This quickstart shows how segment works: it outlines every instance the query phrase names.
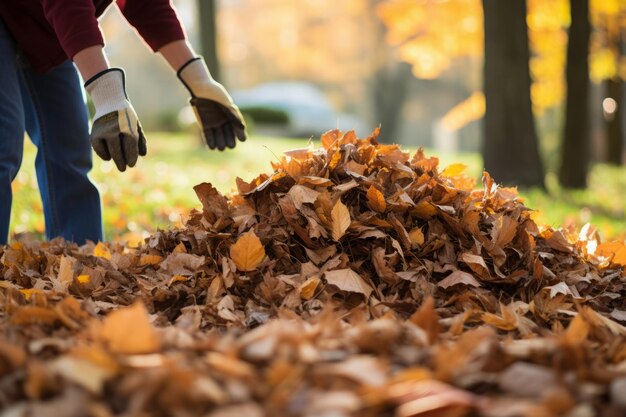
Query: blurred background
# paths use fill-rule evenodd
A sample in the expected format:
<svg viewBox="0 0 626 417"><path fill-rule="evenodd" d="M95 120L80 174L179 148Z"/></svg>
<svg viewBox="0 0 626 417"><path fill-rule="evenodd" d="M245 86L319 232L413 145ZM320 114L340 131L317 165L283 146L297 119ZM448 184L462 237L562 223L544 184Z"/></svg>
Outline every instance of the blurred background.
<svg viewBox="0 0 626 417"><path fill-rule="evenodd" d="M363 136L380 124L382 141L400 143L408 150L424 147L447 163L463 162L477 178L485 167L499 183L519 186L529 206L538 210L538 219L553 226L579 226L591 220L607 238L623 237L626 229L626 176L622 105L624 100L626 0L173 0L195 50L203 53L213 74L224 84L244 113L252 134L250 141L223 155L204 150L189 107L187 93L161 57L152 55L114 6L101 21L112 65L125 67L129 95L149 136L149 154L135 170L119 175L111 164L97 161L93 176L103 194L107 239L135 242L156 229L181 224L190 208L198 207L192 186L201 181L213 182L223 192L232 191L236 175L248 179L270 169L269 162L286 149L303 146L308 140L331 128L354 129ZM14 186L13 233L42 232L44 227L31 163L27 158Z"/></svg>

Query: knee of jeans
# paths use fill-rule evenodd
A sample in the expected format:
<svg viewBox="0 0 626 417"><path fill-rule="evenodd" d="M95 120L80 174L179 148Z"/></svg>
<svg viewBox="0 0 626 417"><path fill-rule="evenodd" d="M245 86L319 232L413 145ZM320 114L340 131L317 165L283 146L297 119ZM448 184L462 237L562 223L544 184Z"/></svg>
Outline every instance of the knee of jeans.
<svg viewBox="0 0 626 417"><path fill-rule="evenodd" d="M3 181L8 178L11 182L15 177L20 168L22 162L24 141L23 136L24 134L22 130L21 139L15 139L11 140L11 134L0 138L0 177Z"/></svg>

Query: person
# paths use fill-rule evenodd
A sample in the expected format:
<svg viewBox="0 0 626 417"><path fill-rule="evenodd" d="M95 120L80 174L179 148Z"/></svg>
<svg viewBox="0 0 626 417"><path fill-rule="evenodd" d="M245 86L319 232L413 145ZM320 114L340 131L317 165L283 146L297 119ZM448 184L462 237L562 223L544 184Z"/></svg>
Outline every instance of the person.
<svg viewBox="0 0 626 417"><path fill-rule="evenodd" d="M25 131L37 148L35 167L44 210L46 238L61 237L81 244L88 240L99 241L103 240L101 205L98 190L88 177L92 164L91 146L100 158L113 161L120 172L134 166L139 158L147 154L147 142L136 113L126 92L124 69L111 67L103 50L104 42L97 20L114 0L0 0L0 244L7 244L12 196L11 184L21 165ZM235 147L236 140L244 141L246 137L245 123L239 110L223 86L214 80L202 57L198 56L187 41L186 33L170 0L116 0L117 7L150 48L166 60L190 94L190 102L209 148L222 150ZM85 81L84 86L95 107L91 132L78 71Z"/></svg>

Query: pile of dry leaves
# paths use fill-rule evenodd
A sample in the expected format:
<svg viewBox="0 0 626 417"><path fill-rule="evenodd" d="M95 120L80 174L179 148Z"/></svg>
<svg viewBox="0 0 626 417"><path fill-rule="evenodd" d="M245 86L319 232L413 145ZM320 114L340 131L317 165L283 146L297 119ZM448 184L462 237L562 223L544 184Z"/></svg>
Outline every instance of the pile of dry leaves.
<svg viewBox="0 0 626 417"><path fill-rule="evenodd" d="M394 145L379 145L375 135L360 141L352 132L331 131L321 136L322 147L289 151L274 167L274 174L262 175L250 183L238 180L238 194L227 199L208 183L195 187L204 210L191 213L185 229L157 232L138 248L101 244L80 247L64 242L19 242L0 249L0 416L174 416L178 417L345 416L623 416L626 412L626 248L620 243L600 243L592 227L577 232L539 227L514 190L500 187L485 173L480 191L457 164L439 172L437 160L418 152L412 157Z"/></svg>

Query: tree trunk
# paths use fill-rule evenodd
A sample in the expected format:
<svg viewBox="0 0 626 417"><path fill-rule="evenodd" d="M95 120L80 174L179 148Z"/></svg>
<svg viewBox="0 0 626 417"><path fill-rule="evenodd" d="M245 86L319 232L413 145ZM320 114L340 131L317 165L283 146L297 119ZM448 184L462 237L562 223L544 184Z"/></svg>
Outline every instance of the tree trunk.
<svg viewBox="0 0 626 417"><path fill-rule="evenodd" d="M611 114L605 114L607 137L607 156L606 160L609 164L616 165L621 165L623 161L624 145L623 140L622 115L621 106L623 102L622 97L622 79L617 75L615 78L606 79L606 86L607 98L612 98L616 102L615 111Z"/></svg>
<svg viewBox="0 0 626 417"><path fill-rule="evenodd" d="M589 0L570 0L571 16L567 53L566 74L567 91L564 134L561 149L561 165L559 171L559 180L562 186L569 188L585 188L587 184L587 177L590 160L589 94L590 83L588 58L589 52L589 43L591 28L589 20Z"/></svg>
<svg viewBox="0 0 626 417"><path fill-rule="evenodd" d="M374 84L373 89L373 96L375 111L377 122L381 124L382 137L391 142L397 142L399 141L397 136L401 120L402 110L408 95L409 83L413 77L411 70L411 65L404 63L398 63L390 67L386 66L378 70L373 79Z"/></svg>
<svg viewBox="0 0 626 417"><path fill-rule="evenodd" d="M484 123L483 155L485 168L493 176L496 181L508 185L516 185L524 188L537 186L544 187L544 173L532 111L530 92L529 53L528 36L526 22L526 0L483 0L485 35L484 89L486 104L486 113Z"/></svg>
<svg viewBox="0 0 626 417"><path fill-rule="evenodd" d="M387 28L376 14L375 10L382 0L368 0L368 9L371 13L372 27L371 39L373 52L370 56L370 65L374 68L374 73L369 84L370 98L372 105L371 109L373 120L373 125L381 125L381 141L400 143L398 135L402 121L402 112L409 93L410 83L414 78L411 70L412 66L407 63L398 61L393 53L393 49L386 41Z"/></svg>
<svg viewBox="0 0 626 417"><path fill-rule="evenodd" d="M198 0L197 3L200 23L201 41L201 46L202 54L214 79L220 82L220 69L217 51L217 35L216 12L216 0Z"/></svg>

